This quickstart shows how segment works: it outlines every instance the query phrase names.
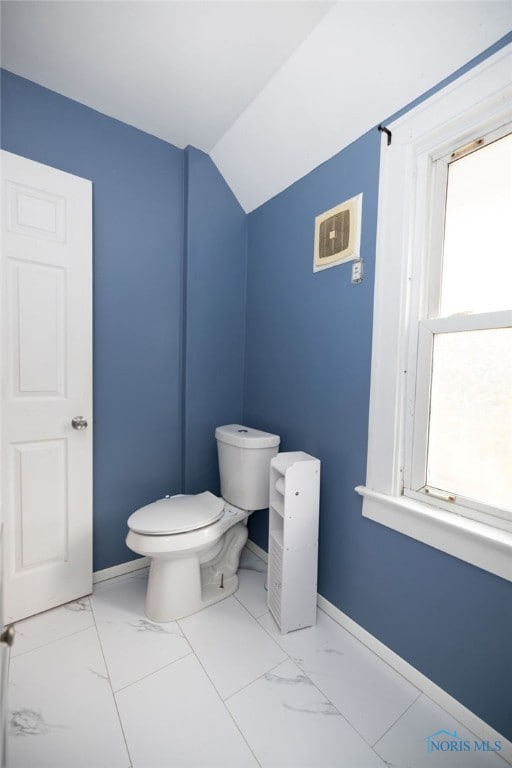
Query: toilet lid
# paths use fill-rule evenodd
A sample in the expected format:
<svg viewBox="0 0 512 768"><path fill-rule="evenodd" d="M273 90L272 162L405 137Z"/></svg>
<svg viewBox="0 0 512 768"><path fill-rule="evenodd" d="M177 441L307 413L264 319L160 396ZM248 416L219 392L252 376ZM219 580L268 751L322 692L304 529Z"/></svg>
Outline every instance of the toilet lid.
<svg viewBox="0 0 512 768"><path fill-rule="evenodd" d="M128 525L130 529L137 533L153 535L161 535L179 533L190 531L209 525L217 521L223 515L224 500L207 491L199 494L179 496L162 499L136 510L128 519Z"/></svg>

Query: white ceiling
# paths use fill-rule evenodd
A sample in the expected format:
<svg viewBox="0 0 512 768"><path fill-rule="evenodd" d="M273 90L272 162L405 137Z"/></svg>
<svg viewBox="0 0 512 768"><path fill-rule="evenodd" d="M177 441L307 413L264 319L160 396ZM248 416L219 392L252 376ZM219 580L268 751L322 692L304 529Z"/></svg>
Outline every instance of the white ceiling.
<svg viewBox="0 0 512 768"><path fill-rule="evenodd" d="M3 0L1 4L2 40L2 67L181 147L190 144L210 154L246 210L253 209L328 158L380 121L431 87L512 29L512 0L399 1L347 2L252 0L100 0Z"/></svg>
<svg viewBox="0 0 512 768"><path fill-rule="evenodd" d="M262 89L333 4L324 2L160 2L151 0L125 1L8 0L2 3L2 65L7 69L183 148L190 144L206 152L210 151L230 126Z"/></svg>

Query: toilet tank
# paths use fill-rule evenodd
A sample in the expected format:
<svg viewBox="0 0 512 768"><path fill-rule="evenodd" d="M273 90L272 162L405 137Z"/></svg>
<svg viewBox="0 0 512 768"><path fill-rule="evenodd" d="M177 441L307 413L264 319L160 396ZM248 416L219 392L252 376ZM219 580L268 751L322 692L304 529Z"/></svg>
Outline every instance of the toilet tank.
<svg viewBox="0 0 512 768"><path fill-rule="evenodd" d="M269 485L270 461L278 452L280 436L236 424L217 427L215 434L217 442L221 491L223 499L237 507L249 511L267 508L269 504Z"/></svg>

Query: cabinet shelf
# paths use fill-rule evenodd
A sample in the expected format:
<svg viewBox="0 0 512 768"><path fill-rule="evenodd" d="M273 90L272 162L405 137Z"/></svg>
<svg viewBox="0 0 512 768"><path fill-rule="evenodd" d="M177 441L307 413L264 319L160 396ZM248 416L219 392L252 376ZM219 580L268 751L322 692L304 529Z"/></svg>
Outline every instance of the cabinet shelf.
<svg viewBox="0 0 512 768"><path fill-rule="evenodd" d="M303 452L282 452L272 459L270 471L268 602L269 609L283 634L316 623L318 536L320 469L319 460Z"/></svg>
<svg viewBox="0 0 512 768"><path fill-rule="evenodd" d="M278 493L284 496L285 494L285 484L284 477L278 477L275 484L275 488Z"/></svg>
<svg viewBox="0 0 512 768"><path fill-rule="evenodd" d="M280 517L284 517L284 503L283 499L276 498L270 502L270 506L273 511L277 513Z"/></svg>

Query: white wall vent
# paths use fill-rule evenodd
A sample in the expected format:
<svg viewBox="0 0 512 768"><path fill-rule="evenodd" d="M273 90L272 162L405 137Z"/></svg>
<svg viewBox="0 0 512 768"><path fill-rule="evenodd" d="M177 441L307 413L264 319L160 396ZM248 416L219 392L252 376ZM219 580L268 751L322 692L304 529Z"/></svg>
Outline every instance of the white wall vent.
<svg viewBox="0 0 512 768"><path fill-rule="evenodd" d="M359 258L360 252L362 197L362 193L354 197L316 217L315 224L314 256L313 271L319 271L352 260Z"/></svg>

